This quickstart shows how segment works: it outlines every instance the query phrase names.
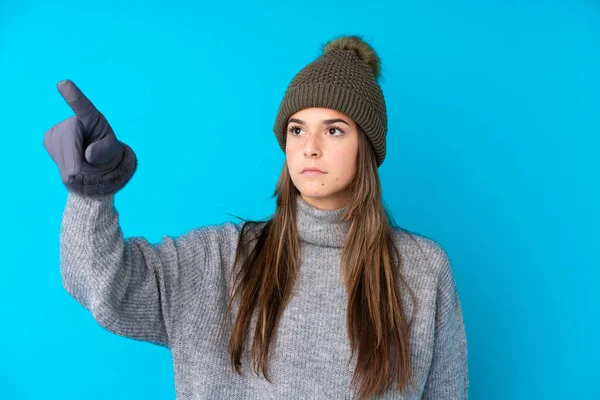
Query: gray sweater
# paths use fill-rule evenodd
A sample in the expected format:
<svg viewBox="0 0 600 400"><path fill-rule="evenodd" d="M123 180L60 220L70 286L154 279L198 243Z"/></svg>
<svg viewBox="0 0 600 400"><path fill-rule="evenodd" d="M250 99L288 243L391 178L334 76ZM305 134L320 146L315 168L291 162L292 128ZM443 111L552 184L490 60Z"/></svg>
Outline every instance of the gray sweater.
<svg viewBox="0 0 600 400"><path fill-rule="evenodd" d="M197 228L177 237L164 236L159 243L151 243L142 237L123 237L113 195L94 199L69 192L63 216L60 240L60 265L64 289L89 311L99 325L118 335L167 347L172 355L177 399L318 399L339 400L352 398L351 382L356 356L348 366L351 351L346 331L346 295L339 268L346 226L336 221L343 210L322 210L312 207L298 196L298 227L301 243L300 276L289 304L282 315L269 362L270 383L253 372L246 358L242 358L242 377L232 370L227 347L230 331L225 330L218 341L217 336L223 314L227 306L228 281L241 225L230 222ZM397 229L395 238L398 248L405 260L400 271L420 303L410 330L410 348L416 391L406 390L400 394L389 390L381 399L467 399L468 387L467 344L462 312L449 258L440 245L431 239L415 234L419 247L403 232ZM249 337L244 347L248 357L250 342ZM413 313L411 301L406 315Z"/></svg>

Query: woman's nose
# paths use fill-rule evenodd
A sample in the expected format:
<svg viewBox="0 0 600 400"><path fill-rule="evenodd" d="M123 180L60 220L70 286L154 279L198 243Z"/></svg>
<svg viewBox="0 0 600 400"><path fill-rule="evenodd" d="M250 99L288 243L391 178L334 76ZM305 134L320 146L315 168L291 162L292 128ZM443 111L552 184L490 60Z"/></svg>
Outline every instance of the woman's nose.
<svg viewBox="0 0 600 400"><path fill-rule="evenodd" d="M316 136L318 135L308 134L304 144L304 152L305 156L313 157L314 156L318 156L320 153L320 147L319 138Z"/></svg>

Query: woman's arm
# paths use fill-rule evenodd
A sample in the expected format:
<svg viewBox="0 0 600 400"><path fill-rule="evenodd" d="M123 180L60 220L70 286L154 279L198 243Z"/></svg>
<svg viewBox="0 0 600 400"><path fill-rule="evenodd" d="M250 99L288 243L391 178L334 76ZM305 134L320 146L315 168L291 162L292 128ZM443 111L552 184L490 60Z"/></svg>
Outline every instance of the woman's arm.
<svg viewBox="0 0 600 400"><path fill-rule="evenodd" d="M439 276L436 303L436 315L433 357L423 394L422 399L427 400L467 400L469 383L468 374L468 357L466 335L462 310L455 281L453 275L450 262L445 252Z"/></svg>
<svg viewBox="0 0 600 400"><path fill-rule="evenodd" d="M160 345L170 347L173 331L172 322L174 310L180 313L180 306L191 299L182 298L181 289L202 281L208 270L218 271L218 258L210 254L218 252L219 242L218 231L214 229L197 229L175 239L165 235L160 243L152 244L142 237L124 238L119 223L118 213L113 204L114 195L96 198L69 193L62 223L60 239L60 264L63 286L80 304L90 311L96 321L106 329L119 335Z"/></svg>

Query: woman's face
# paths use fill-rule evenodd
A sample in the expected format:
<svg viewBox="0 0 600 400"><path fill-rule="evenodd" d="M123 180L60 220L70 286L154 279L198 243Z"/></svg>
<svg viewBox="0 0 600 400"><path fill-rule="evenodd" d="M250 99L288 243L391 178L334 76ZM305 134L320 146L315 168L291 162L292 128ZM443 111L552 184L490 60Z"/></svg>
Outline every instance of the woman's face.
<svg viewBox="0 0 600 400"><path fill-rule="evenodd" d="M286 143L286 159L291 179L305 201L318 208L328 210L337 209L345 206L348 199L346 189L354 177L358 150L358 129L356 123L344 114L328 108L306 108L295 113L288 121ZM323 172L303 171L308 168L316 168Z"/></svg>

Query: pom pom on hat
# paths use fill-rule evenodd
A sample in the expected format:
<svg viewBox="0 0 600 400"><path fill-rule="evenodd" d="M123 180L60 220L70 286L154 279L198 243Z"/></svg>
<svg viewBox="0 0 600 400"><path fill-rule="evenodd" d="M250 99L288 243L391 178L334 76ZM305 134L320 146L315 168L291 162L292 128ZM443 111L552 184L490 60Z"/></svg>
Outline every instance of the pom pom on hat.
<svg viewBox="0 0 600 400"><path fill-rule="evenodd" d="M379 57L373 48L359 36L348 36L344 37L340 37L322 45L322 53L325 54L331 50L335 49L342 50L353 50L363 62L369 65L374 74L375 78L379 78L380 72L380 66L381 62Z"/></svg>

